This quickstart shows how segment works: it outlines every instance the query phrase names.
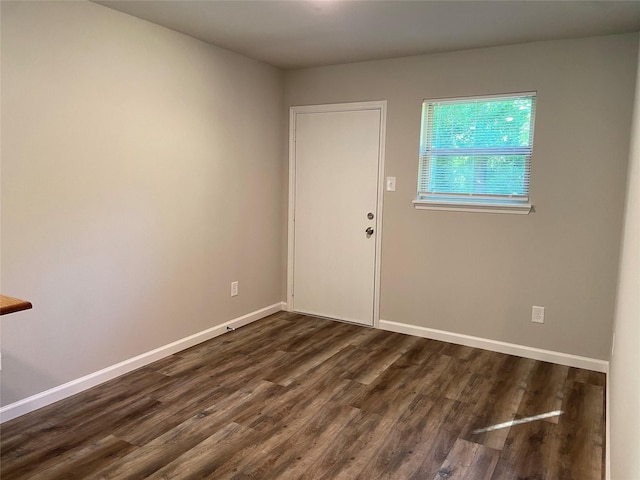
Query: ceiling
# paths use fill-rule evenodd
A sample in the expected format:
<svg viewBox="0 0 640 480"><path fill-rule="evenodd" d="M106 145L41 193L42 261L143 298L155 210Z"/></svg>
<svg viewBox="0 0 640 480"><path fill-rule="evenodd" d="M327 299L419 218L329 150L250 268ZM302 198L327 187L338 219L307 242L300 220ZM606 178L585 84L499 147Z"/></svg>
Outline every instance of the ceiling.
<svg viewBox="0 0 640 480"><path fill-rule="evenodd" d="M640 31L640 1L513 1L476 1L338 0L237 0L233 1L151 0L140 1L120 0L93 0L98 3L284 69L288 69L511 44L542 40L572 38Z"/></svg>

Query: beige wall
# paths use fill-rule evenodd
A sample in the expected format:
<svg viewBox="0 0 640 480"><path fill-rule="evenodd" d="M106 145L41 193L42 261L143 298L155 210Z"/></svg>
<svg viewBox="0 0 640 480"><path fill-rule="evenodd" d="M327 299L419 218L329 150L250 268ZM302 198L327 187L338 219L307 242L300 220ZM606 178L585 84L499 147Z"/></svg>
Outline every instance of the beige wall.
<svg viewBox="0 0 640 480"><path fill-rule="evenodd" d="M286 160L282 108L290 105L387 99L388 103L386 173L397 177L397 192L385 194L381 310L383 319L603 359L608 358L615 292L638 37L631 35L531 44L302 70L284 74L276 69L126 15L86 2L2 3L1 141L2 169L2 293L31 299L35 309L2 318L2 405L7 404L282 300L286 239L279 225L286 224ZM416 185L420 108L422 98L538 90L538 110L531 196L537 212L525 216L416 211L411 205ZM542 326L530 323L530 305L547 307L547 323ZM623 320L629 299L619 302L618 325L634 325ZM229 282L240 280L240 297L229 298Z"/></svg>
<svg viewBox="0 0 640 480"><path fill-rule="evenodd" d="M637 78L634 117L632 132L627 195L621 255L616 314L614 323L615 343L611 359L609 380L610 384L611 478L617 480L636 480L640 471L640 394L640 376L638 369L640 362L640 67Z"/></svg>
<svg viewBox="0 0 640 480"><path fill-rule="evenodd" d="M285 73L285 99L287 106L372 100L388 100L386 163L386 175L397 177L397 192L385 192L381 282L381 319L601 359L609 358L629 137L629 128L639 40L637 34L576 40L547 42L307 69ZM415 210L411 203L416 191L421 100L431 98L529 91L538 91L531 197L536 212L526 216ZM532 305L546 306L546 324L530 323Z"/></svg>
<svg viewBox="0 0 640 480"><path fill-rule="evenodd" d="M283 75L279 70L98 5L86 2L2 3L2 145L2 293L32 300L34 310L2 317L2 404L7 404L280 301L282 194L282 130ZM230 281L240 280L240 296L231 299Z"/></svg>

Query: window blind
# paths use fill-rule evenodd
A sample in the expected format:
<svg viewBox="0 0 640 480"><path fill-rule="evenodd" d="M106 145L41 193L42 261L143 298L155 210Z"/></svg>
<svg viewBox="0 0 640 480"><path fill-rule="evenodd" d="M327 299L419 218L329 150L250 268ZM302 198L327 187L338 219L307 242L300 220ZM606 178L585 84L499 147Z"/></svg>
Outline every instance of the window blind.
<svg viewBox="0 0 640 480"><path fill-rule="evenodd" d="M428 199L434 197L454 197L505 200L516 202L527 202L529 194L530 168L532 154L535 112L535 92L500 96L429 100L423 102L418 187L418 199Z"/></svg>

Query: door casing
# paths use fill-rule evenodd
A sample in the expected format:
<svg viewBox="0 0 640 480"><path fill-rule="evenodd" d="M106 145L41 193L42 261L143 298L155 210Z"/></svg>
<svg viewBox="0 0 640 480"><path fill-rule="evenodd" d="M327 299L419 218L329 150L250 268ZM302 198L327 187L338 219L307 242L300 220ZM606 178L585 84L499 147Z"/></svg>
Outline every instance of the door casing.
<svg viewBox="0 0 640 480"><path fill-rule="evenodd" d="M386 100L378 101L342 103L290 107L289 130L289 178L288 211L288 246L286 310L291 312L293 307L294 269L294 243L295 227L294 223L296 171L295 142L296 115L300 114L370 110L380 110L379 154L377 184L377 202L375 224L375 237L376 241L375 256L374 291L373 324L374 329L379 327L380 277L382 238L382 224L384 189L384 172L386 125Z"/></svg>

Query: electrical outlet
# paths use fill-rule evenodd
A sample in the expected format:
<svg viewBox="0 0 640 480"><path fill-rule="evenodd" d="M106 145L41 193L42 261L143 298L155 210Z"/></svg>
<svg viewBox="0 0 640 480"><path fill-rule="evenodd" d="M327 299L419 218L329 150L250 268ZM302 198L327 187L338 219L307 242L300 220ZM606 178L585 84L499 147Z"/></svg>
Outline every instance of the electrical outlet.
<svg viewBox="0 0 640 480"><path fill-rule="evenodd" d="M239 292L239 288L238 281L235 281L231 283L231 296L237 296Z"/></svg>
<svg viewBox="0 0 640 480"><path fill-rule="evenodd" d="M544 311L544 307L538 306L532 306L532 316L531 321L535 323L544 323L544 315L545 315Z"/></svg>

